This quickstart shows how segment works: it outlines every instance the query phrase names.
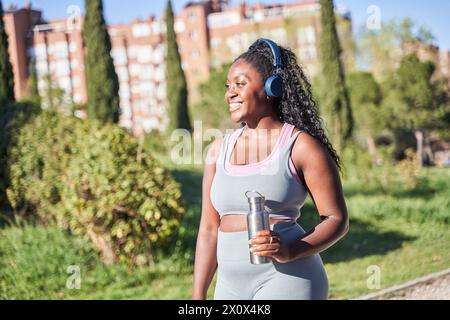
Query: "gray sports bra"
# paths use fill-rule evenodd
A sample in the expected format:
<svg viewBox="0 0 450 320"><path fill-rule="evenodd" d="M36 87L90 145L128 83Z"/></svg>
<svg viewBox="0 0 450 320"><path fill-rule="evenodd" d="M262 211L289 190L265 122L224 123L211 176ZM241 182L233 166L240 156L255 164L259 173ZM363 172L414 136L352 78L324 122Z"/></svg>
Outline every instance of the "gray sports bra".
<svg viewBox="0 0 450 320"><path fill-rule="evenodd" d="M247 214L249 206L245 192L249 190L257 191L265 196L266 209L271 217L282 218L292 220L298 219L300 215L300 209L303 205L307 195L307 191L298 177L290 156L293 145L301 131L297 132L291 137L295 126L285 123L278 139L270 155L263 161L247 165L231 165L230 160L231 154L238 139L245 127L241 128L230 134L225 134L219 155L216 162L216 171L212 183L210 194L211 201L214 207L221 216L232 214Z"/></svg>

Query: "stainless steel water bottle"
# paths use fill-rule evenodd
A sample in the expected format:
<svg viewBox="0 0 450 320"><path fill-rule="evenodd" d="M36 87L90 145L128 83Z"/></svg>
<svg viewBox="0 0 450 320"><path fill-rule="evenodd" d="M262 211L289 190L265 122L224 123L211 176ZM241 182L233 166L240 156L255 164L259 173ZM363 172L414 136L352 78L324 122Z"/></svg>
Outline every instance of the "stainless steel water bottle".
<svg viewBox="0 0 450 320"><path fill-rule="evenodd" d="M253 238L256 234L258 232L262 230L270 230L269 215L265 209L264 202L265 204L265 197L256 191L247 191L245 194L248 199L249 206L249 210L247 214L247 224L248 236L249 240ZM260 264L269 263L270 261L269 257L258 256L250 252L250 260L252 264ZM250 197L247 194L250 193L255 193L259 195ZM255 245L249 244L249 248Z"/></svg>

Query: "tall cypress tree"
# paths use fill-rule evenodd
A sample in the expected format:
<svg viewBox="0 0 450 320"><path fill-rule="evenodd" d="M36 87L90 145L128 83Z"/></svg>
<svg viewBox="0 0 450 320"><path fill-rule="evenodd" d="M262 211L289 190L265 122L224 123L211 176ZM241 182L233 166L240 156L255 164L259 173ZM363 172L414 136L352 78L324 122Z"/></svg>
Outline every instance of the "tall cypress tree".
<svg viewBox="0 0 450 320"><path fill-rule="evenodd" d="M38 84L38 77L36 68L35 59L31 59L29 65L29 93L28 93L30 101L31 101L39 105L41 104L41 98L39 93Z"/></svg>
<svg viewBox="0 0 450 320"><path fill-rule="evenodd" d="M8 48L8 38L6 33L5 28L3 17L3 9L1 0L0 1L0 106L7 103L15 101L14 92L14 79L13 70L12 66L10 62Z"/></svg>
<svg viewBox="0 0 450 320"><path fill-rule="evenodd" d="M322 30L320 40L320 52L322 69L321 76L321 107L322 114L325 119L332 140L337 150L341 150L345 146L345 142L351 137L353 126L353 119L348 92L345 83L345 79L341 56L342 49L341 48L336 28L333 0L320 0L321 10L321 26Z"/></svg>
<svg viewBox="0 0 450 320"><path fill-rule="evenodd" d="M185 76L181 66L181 61L176 40L176 34L174 28L174 16L171 1L168 0L165 16L166 28L166 41L167 45L166 68L167 94L169 120L169 132L178 128L192 130L188 110L187 101L188 91Z"/></svg>
<svg viewBox="0 0 450 320"><path fill-rule="evenodd" d="M84 24L83 37L84 43L86 50L86 60L85 65L86 69L88 104L87 108L89 118L99 119L104 122L112 122L117 123L119 119L120 108L119 103L119 84L118 77L114 68L113 60L110 54L111 50L111 41L107 29L103 14L103 5L102 0L85 0L85 8L86 12Z"/></svg>

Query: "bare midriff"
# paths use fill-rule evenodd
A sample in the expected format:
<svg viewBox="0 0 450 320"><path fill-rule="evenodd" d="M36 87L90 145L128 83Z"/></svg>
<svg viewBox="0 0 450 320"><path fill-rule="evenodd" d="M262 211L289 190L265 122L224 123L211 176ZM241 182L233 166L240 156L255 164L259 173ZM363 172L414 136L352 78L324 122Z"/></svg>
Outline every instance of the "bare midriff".
<svg viewBox="0 0 450 320"><path fill-rule="evenodd" d="M230 214L231 215L226 215L221 218L220 225L220 230L223 232L236 232L243 231L247 230L247 224L246 215ZM281 222L286 221L286 219L278 218L270 218L269 221L270 224L275 224Z"/></svg>

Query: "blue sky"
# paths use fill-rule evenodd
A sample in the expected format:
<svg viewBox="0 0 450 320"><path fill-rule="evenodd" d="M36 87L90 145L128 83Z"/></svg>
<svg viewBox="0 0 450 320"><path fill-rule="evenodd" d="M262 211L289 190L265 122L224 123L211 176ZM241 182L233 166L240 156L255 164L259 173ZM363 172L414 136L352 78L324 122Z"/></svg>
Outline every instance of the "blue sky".
<svg viewBox="0 0 450 320"><path fill-rule="evenodd" d="M351 12L356 31L360 26L364 24L368 17L367 10L368 6L375 5L379 7L382 21L386 21L392 18L411 17L418 25L422 25L431 30L436 39L436 43L440 48L450 50L450 21L447 16L450 14L450 0L335 0L336 6L344 6ZM105 12L106 19L108 23L126 23L138 17L143 18L150 15L160 16L165 6L166 1L160 0L130 0L126 1L108 0L104 0ZM33 0L33 7L38 8L43 10L45 19L49 19L69 17L77 10L72 6L78 6L83 14L84 6L84 0ZM171 0L176 12L179 10L189 1L184 0ZM11 3L22 6L27 0L3 0L4 5ZM299 0L260 0L264 3L296 2ZM233 0L231 4L238 4L239 0ZM247 3L257 2L255 0L246 0Z"/></svg>

